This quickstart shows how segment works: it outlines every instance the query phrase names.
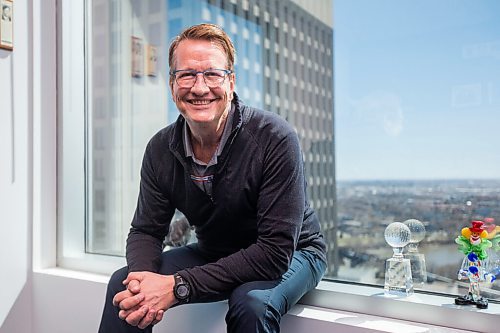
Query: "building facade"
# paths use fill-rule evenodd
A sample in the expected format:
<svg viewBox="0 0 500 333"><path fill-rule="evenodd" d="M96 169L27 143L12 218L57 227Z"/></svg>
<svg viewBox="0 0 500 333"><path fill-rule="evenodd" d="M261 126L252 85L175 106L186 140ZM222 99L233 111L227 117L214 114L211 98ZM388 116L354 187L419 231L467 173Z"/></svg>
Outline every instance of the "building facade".
<svg viewBox="0 0 500 333"><path fill-rule="evenodd" d="M220 25L233 40L237 52L235 70L237 79L236 91L245 103L281 114L294 128L299 136L303 150L310 202L318 214L329 246L329 262L335 263L336 212L335 167L334 149L333 44L332 1L226 0L186 0L112 1L94 0L91 29L92 61L92 81L89 121L92 132L89 155L92 162L89 180L89 200L88 251L122 254L125 238L135 206L142 153L149 138L158 130L178 117L178 112L168 92L168 47L171 40L186 27L202 22L210 22ZM151 75L150 47L155 48L156 72ZM332 266L328 274L335 275Z"/></svg>

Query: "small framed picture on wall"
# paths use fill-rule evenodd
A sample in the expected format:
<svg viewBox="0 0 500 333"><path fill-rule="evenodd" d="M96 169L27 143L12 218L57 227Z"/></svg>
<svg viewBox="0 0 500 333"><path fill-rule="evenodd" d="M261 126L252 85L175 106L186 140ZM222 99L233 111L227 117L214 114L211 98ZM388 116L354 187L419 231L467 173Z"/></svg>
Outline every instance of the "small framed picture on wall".
<svg viewBox="0 0 500 333"><path fill-rule="evenodd" d="M142 77L144 73L144 45L142 39L134 36L132 36L131 43L131 56L132 60L131 67L131 71L132 77Z"/></svg>
<svg viewBox="0 0 500 333"><path fill-rule="evenodd" d="M147 51L147 75L150 76L157 76L158 50L157 46L150 44L148 44Z"/></svg>
<svg viewBox="0 0 500 333"><path fill-rule="evenodd" d="M11 50L13 49L13 0L0 0L0 48Z"/></svg>

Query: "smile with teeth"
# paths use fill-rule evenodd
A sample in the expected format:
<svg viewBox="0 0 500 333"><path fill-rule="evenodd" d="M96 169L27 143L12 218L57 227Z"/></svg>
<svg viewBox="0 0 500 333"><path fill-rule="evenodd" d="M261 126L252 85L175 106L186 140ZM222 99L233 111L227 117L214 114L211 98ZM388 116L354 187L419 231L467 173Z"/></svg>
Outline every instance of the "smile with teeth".
<svg viewBox="0 0 500 333"><path fill-rule="evenodd" d="M214 101L215 100L209 99L210 100L204 99L202 100L189 100L188 102L194 105L207 105Z"/></svg>

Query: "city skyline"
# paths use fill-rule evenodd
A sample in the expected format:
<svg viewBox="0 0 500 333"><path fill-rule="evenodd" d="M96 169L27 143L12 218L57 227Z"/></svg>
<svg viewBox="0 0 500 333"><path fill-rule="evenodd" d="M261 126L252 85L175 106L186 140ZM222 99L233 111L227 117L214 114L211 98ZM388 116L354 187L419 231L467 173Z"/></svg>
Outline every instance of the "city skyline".
<svg viewBox="0 0 500 333"><path fill-rule="evenodd" d="M500 179L500 155L497 148L500 141L494 134L500 121L500 80L498 74L500 70L500 23L494 16L500 11L500 3L495 1L456 2L447 0L438 2L430 1L354 1L336 0L334 13L335 31L334 35L336 168L337 181L352 180L442 179Z"/></svg>

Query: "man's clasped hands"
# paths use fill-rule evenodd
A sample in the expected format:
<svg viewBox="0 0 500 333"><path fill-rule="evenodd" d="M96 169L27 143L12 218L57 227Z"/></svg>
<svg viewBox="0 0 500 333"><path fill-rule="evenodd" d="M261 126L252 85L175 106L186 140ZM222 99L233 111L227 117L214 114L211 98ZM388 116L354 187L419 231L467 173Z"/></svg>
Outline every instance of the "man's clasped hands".
<svg viewBox="0 0 500 333"><path fill-rule="evenodd" d="M175 283L173 275L163 275L145 271L143 272L131 272L123 282L127 289L116 294L113 299L113 305L120 308L119 315L120 319L124 320L129 324L143 329L150 325L154 325L162 320L165 311L174 305L178 302L173 292L173 288Z"/></svg>

